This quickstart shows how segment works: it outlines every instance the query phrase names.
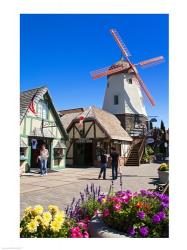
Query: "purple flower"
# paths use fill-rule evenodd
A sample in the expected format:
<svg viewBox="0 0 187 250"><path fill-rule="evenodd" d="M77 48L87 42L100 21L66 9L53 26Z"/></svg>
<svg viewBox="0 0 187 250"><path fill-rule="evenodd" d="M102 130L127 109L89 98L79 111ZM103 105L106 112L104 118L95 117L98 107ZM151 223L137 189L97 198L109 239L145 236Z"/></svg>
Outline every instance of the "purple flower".
<svg viewBox="0 0 187 250"><path fill-rule="evenodd" d="M160 218L160 220L164 220L166 217L165 213L161 211L162 212L157 213L157 214Z"/></svg>
<svg viewBox="0 0 187 250"><path fill-rule="evenodd" d="M159 215L157 214L155 214L152 218L152 222L155 224L159 223L160 221L161 220Z"/></svg>
<svg viewBox="0 0 187 250"><path fill-rule="evenodd" d="M128 229L128 232L129 236L134 236L136 232L134 228L132 227Z"/></svg>
<svg viewBox="0 0 187 250"><path fill-rule="evenodd" d="M143 220L145 217L145 213L143 211L139 211L138 210L137 215L138 218Z"/></svg>
<svg viewBox="0 0 187 250"><path fill-rule="evenodd" d="M163 207L164 209L169 207L169 204L164 202L161 202L162 209Z"/></svg>
<svg viewBox="0 0 187 250"><path fill-rule="evenodd" d="M101 203L103 199L104 197L105 199L105 195L100 195L98 199L98 202Z"/></svg>
<svg viewBox="0 0 187 250"><path fill-rule="evenodd" d="M142 196L146 196L147 194L147 190L140 190L140 192Z"/></svg>
<svg viewBox="0 0 187 250"><path fill-rule="evenodd" d="M141 227L139 230L139 231L141 235L141 236L146 237L148 235L149 231L148 227Z"/></svg>

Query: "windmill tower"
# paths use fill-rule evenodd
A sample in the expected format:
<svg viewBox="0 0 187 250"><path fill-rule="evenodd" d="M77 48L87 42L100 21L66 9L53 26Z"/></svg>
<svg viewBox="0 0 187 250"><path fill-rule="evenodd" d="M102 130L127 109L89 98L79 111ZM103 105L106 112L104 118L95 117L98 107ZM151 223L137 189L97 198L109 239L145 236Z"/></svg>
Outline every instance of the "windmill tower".
<svg viewBox="0 0 187 250"><path fill-rule="evenodd" d="M125 130L129 132L136 128L141 127L147 122L147 115L143 99L142 90L143 90L150 102L153 107L155 103L143 81L138 73L136 66L146 67L151 65L160 63L165 59L161 56L144 61L134 64L129 60L130 53L120 37L117 31L112 28L110 31L115 40L119 47L125 59L122 58L117 62L111 66L107 67L91 72L92 79L96 79L102 77L107 76L107 85L103 105L103 109L107 111L116 115L120 121Z"/></svg>

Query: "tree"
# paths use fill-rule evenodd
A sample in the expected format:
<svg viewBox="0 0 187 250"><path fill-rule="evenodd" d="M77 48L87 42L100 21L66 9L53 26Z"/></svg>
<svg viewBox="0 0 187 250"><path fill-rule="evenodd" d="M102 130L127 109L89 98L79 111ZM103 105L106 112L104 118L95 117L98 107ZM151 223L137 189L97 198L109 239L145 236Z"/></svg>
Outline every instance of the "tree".
<svg viewBox="0 0 187 250"><path fill-rule="evenodd" d="M161 135L162 133L161 138L164 142L165 140L165 135L166 133L164 123L161 119L160 131L161 129Z"/></svg>

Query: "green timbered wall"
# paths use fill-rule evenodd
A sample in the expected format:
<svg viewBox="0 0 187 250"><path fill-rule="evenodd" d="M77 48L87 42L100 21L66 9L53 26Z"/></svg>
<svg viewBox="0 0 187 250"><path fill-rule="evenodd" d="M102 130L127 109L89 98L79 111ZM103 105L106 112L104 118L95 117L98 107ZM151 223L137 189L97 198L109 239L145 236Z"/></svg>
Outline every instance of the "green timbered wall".
<svg viewBox="0 0 187 250"><path fill-rule="evenodd" d="M64 138L64 134L63 134L61 129L60 128L61 124L59 124L59 122L56 118L53 109L52 104L51 106L50 101L44 94L44 101L47 103L48 107L48 113L46 122L48 122L49 126L52 125L56 124L56 127L49 127L48 130L49 130L53 133L54 137L51 144L51 156L50 154L51 162L51 169L61 169L65 167L66 163L66 155L64 155L64 157L58 161L57 162L54 158L54 146L59 142L57 141L62 142L65 144L65 140L68 138ZM21 165L25 165L30 166L31 158L31 146L29 146L29 137L34 129L35 128L40 128L42 120L41 118L37 117L30 111L28 111L20 126L20 134L22 141L24 141L27 146L28 144L28 147L26 151L26 157L25 161L21 161ZM36 105L36 112L38 109L38 105Z"/></svg>

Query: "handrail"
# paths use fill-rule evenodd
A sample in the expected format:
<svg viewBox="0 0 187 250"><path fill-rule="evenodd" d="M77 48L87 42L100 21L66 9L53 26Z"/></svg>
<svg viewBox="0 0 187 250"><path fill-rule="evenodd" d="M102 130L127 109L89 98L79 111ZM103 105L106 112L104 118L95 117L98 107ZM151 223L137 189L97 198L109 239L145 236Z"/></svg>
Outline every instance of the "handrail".
<svg viewBox="0 0 187 250"><path fill-rule="evenodd" d="M130 153L135 144L135 142L134 140L129 148L128 147L126 160L127 161L130 155Z"/></svg>
<svg viewBox="0 0 187 250"><path fill-rule="evenodd" d="M145 144L146 140L146 136L145 136L142 141L141 145L138 151L138 157L139 163L140 163L144 150L143 151Z"/></svg>

